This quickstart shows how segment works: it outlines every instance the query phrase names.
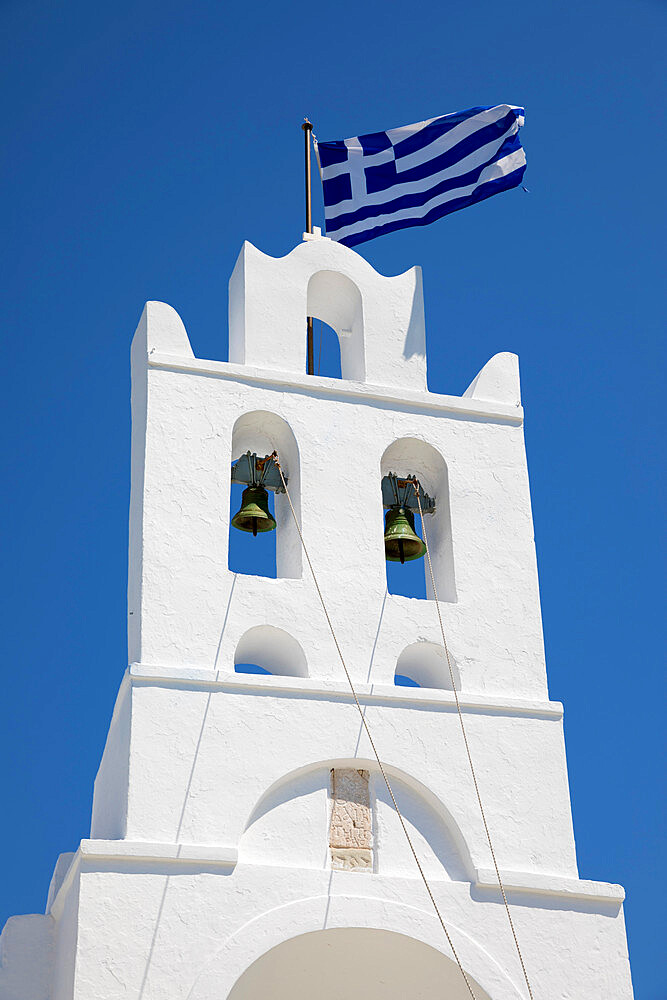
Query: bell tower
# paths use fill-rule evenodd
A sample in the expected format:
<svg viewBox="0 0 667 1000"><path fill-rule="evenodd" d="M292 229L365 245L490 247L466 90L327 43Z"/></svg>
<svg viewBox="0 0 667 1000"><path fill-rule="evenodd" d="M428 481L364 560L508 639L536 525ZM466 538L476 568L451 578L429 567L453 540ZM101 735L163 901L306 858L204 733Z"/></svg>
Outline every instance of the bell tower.
<svg viewBox="0 0 667 1000"><path fill-rule="evenodd" d="M90 837L58 862L39 932L48 940L48 1000L228 1000L335 998L525 1000L528 994L486 838L459 724L454 682L503 883L534 999L630 1000L632 994L620 886L578 878L560 705L548 698L517 356L499 353L488 362L461 398L427 391L424 310L420 269L384 278L353 250L309 234L286 258L274 259L245 243L229 282L229 362L195 359L180 316L165 303L147 302L132 344L132 447L128 600L129 666L121 685L95 787ZM452 662L448 669L429 574L425 600L388 593L386 557L424 557L411 480L422 490L431 563ZM276 578L234 572L229 565L229 531L272 529L275 518ZM305 317L317 317L334 328L340 340L342 380L306 375ZM370 730L431 892L456 950L463 976L421 878L367 736ZM310 560L367 725L362 724L311 575ZM364 532L348 546L337 530L351 496ZM231 525L232 479L255 491ZM15 972L27 952L17 947L7 958Z"/></svg>

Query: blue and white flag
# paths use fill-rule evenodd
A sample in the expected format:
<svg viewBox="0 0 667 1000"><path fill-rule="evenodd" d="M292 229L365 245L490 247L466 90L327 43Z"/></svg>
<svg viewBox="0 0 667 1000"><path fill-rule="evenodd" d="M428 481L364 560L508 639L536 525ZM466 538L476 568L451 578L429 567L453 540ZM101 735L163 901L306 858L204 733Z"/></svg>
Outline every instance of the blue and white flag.
<svg viewBox="0 0 667 1000"><path fill-rule="evenodd" d="M491 108L475 108L384 132L378 132L337 141L317 142L316 146L323 186L327 236L348 246L353 246L398 229L428 224L446 215L520 184L527 163L517 134L525 119L523 108L501 105Z"/></svg>

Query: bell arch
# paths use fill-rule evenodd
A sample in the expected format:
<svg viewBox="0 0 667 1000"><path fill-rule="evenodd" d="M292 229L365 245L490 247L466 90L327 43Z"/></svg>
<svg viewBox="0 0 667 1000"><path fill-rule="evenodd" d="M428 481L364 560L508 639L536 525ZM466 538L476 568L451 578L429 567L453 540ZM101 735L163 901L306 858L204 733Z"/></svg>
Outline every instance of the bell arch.
<svg viewBox="0 0 667 1000"><path fill-rule="evenodd" d="M355 283L347 276L339 272L331 270L320 270L311 275L307 288L307 315L321 320L333 329L337 334L340 346L341 366L341 375L343 379L365 381L366 373L364 334L363 304L361 292Z"/></svg>
<svg viewBox="0 0 667 1000"><path fill-rule="evenodd" d="M426 441L415 437L404 437L396 440L385 449L381 461L381 478L392 472L400 477L416 476L424 490L436 501L436 511L432 514L425 514L424 518L438 596L441 601L453 602L457 601L453 550L448 471L446 462L438 450ZM434 596L426 558L424 558L424 567L427 597L432 600ZM421 530L419 514L417 511L414 519L416 530Z"/></svg>
<svg viewBox="0 0 667 1000"><path fill-rule="evenodd" d="M231 462L249 451L262 458L275 450L288 483L291 498L300 521L301 514L300 454L296 438L289 424L281 417L269 411L253 411L242 414L235 422L232 433ZM285 493L276 493L275 497L276 541L276 573L277 577L299 579L302 575L302 553L301 544Z"/></svg>

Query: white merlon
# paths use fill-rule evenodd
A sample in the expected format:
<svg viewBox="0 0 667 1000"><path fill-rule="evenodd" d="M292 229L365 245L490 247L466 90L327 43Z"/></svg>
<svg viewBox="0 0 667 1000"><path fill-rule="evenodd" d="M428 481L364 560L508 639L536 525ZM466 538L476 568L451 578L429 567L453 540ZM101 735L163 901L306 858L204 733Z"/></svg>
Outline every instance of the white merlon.
<svg viewBox="0 0 667 1000"><path fill-rule="evenodd" d="M133 340L132 351L132 361L140 365L144 355L150 357L155 351L184 358L195 358L183 322L175 309L165 303L157 301L148 301L145 306Z"/></svg>
<svg viewBox="0 0 667 1000"><path fill-rule="evenodd" d="M284 258L275 259L244 243L229 284L229 362L195 359L183 322L169 305L147 302L132 344L132 439L128 597L128 660L95 783L90 836L56 863L45 915L11 918L2 934L1 1000L258 1000L307 1000L333 1000L350 990L366 997L467 1000L469 994L423 885L340 664L285 495L275 494L277 576L273 579L233 571L229 560L231 463L245 453L278 454L303 535L359 700L408 831L477 1000L525 1000L526 994L474 790L459 720L457 694L499 866L535 997L632 1000L621 887L578 877L563 733L563 706L548 694L517 356L505 352L490 359L462 397L428 392L421 269L385 278L354 252L313 232ZM415 475L437 504L426 525L449 648L447 663L428 576L427 600L389 594L383 539L381 477ZM305 327L308 314L334 327L340 341L343 379L307 376ZM269 676L239 672L248 664L270 671ZM407 676L420 687L399 686L395 676Z"/></svg>
<svg viewBox="0 0 667 1000"><path fill-rule="evenodd" d="M518 357L514 354L507 352L496 354L489 360L477 375L464 394L464 398L471 398L491 402L504 403L518 408L521 404L520 383Z"/></svg>

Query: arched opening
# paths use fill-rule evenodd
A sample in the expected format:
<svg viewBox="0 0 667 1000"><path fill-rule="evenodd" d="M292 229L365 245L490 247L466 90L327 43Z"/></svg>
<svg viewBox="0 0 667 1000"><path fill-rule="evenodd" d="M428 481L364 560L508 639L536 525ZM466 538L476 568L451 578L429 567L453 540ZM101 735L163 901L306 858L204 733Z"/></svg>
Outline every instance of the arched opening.
<svg viewBox="0 0 667 1000"><path fill-rule="evenodd" d="M345 275L333 271L323 270L312 275L309 281L307 291L307 315L322 321L336 332L340 345L341 378L359 381L365 381L365 361L363 307L361 293L353 281ZM315 349L317 352L317 342L315 338Z"/></svg>
<svg viewBox="0 0 667 1000"><path fill-rule="evenodd" d="M237 673L270 674L303 677L308 675L306 657L300 644L288 633L281 629L270 625L258 625L245 632L239 641L234 655L234 668Z"/></svg>
<svg viewBox="0 0 667 1000"><path fill-rule="evenodd" d="M254 536L248 532L239 531L231 526L231 518L240 507L243 485L232 483L230 494L229 567L233 572L271 577L300 578L302 573L301 544L285 494L268 492L269 509L276 521L276 530ZM261 458L276 451L282 468L287 480L291 498L297 514L300 519L300 465L298 445L291 429L284 419L269 411L253 411L238 418L233 428L231 462L235 461L249 451Z"/></svg>
<svg viewBox="0 0 667 1000"><path fill-rule="evenodd" d="M449 486L447 465L439 452L425 441L415 438L402 438L393 442L384 452L381 462L381 478L392 473L400 477L416 476L424 490L435 500L436 506L434 514L425 514L424 520L439 600L456 602L456 594L449 495ZM434 599L426 557L402 564L387 561L387 588L390 593L407 597ZM422 528L418 511L414 515L415 532L421 534Z"/></svg>
<svg viewBox="0 0 667 1000"><path fill-rule="evenodd" d="M406 647L398 657L395 674L395 685L400 686L406 686L453 690L449 668L443 645L424 641L418 641ZM458 670L450 654L450 661L457 691L460 690Z"/></svg>
<svg viewBox="0 0 667 1000"><path fill-rule="evenodd" d="M268 951L253 963L237 981L228 996L228 1000L252 1000L270 996L272 1000L310 1000L316 995L319 1000L339 1000L343 997L360 996L367 1000L451 1000L469 1000L470 994L462 974L455 961L434 948L405 934L367 927L338 927L305 933L289 939ZM469 976L477 1000L490 1000L489 995Z"/></svg>

